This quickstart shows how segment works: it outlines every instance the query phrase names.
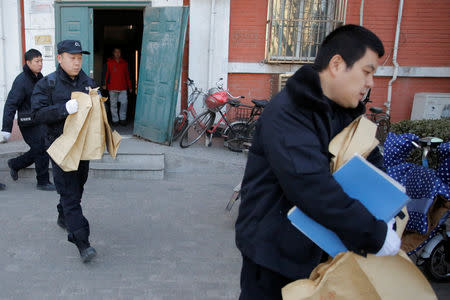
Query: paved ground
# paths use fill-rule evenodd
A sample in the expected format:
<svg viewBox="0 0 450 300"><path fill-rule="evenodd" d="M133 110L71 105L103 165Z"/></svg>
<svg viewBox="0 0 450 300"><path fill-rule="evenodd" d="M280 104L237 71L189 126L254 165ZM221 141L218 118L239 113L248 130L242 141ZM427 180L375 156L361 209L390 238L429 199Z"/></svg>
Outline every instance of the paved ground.
<svg viewBox="0 0 450 300"><path fill-rule="evenodd" d="M0 171L0 182L7 183L7 190L0 192L0 295L0 299L181 299L237 299L239 292L240 253L235 249L233 224L236 217L237 206L228 214L224 209L233 187L240 180L245 159L241 156L218 147L209 149L200 145L182 152L178 147L152 146L133 140L129 142L166 151L168 171L164 180L155 181L89 178L85 190L83 205L85 213L91 224L91 240L99 255L91 264L81 264L76 247L66 241L66 233L56 225L56 193L35 190L33 178L20 178L18 182L13 182L6 171ZM433 284L441 299L450 299L450 285L445 284ZM202 159L194 159L194 154L201 152ZM207 160L215 156L216 162ZM132 146L124 144L123 150ZM8 147L20 147L11 143Z"/></svg>
<svg viewBox="0 0 450 300"><path fill-rule="evenodd" d="M182 176L170 175L163 181L115 180L89 179L86 188L83 207L91 226L92 243L100 254L91 264L81 264L76 247L67 242L65 232L55 225L57 193L36 191L32 178L26 178L13 183L3 171L0 176L9 188L0 193L0 253L0 299L7 299L192 299L237 299L239 283L240 256L234 245L233 223L235 210L231 215L223 211L238 174L229 174L215 177L186 175Z"/></svg>

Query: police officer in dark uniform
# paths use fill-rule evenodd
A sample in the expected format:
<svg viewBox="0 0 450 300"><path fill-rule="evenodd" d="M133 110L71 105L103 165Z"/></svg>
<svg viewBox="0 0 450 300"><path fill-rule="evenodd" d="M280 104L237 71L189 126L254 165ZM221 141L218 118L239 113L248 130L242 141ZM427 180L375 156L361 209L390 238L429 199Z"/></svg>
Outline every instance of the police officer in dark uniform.
<svg viewBox="0 0 450 300"><path fill-rule="evenodd" d="M10 174L13 180L18 180L18 171L27 167L34 163L36 172L37 184L37 190L55 191L55 186L49 182L49 158L45 146L44 138L45 130L44 126L34 123L31 117L31 105L30 100L35 84L43 77L41 73L42 65L42 53L35 49L29 49L24 56L26 62L23 67L23 72L17 76L8 95L4 108L2 134L5 142L9 139L12 130L14 117L17 110L18 114L18 123L20 130L25 142L30 146L30 150L23 154L15 158L8 160L8 165L10 169Z"/></svg>
<svg viewBox="0 0 450 300"><path fill-rule="evenodd" d="M70 114L78 112L78 104L76 99L71 99L71 93L75 91L88 93L90 87L95 89L96 85L92 79L88 77L82 69L82 54L91 54L87 51L83 51L80 42L76 40L63 40L57 44L58 53L57 57L59 64L56 71L41 79L36 85L31 98L31 104L34 120L46 125L47 129L46 143L48 147L62 134L66 118ZM78 170L65 173L52 159L52 164L55 184L61 200L57 206L58 214L57 224L68 231L68 240L76 245L79 251L83 262L87 262L97 255L94 248L90 246L89 239L90 230L88 220L82 215L81 200L85 183L87 179L89 170L89 161L80 161Z"/></svg>

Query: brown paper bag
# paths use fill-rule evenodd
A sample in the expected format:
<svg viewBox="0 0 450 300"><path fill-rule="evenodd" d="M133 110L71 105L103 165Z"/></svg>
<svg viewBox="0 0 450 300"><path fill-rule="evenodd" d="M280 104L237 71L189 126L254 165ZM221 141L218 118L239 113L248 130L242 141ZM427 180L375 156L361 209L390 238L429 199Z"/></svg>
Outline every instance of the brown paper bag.
<svg viewBox="0 0 450 300"><path fill-rule="evenodd" d="M105 151L105 129L101 107L103 104L97 91L99 89L90 89L89 93L92 103L89 120L87 133L81 157L81 160L97 160L101 159Z"/></svg>
<svg viewBox="0 0 450 300"><path fill-rule="evenodd" d="M338 300L345 299L384 300L437 299L433 289L419 269L413 264L404 252L400 251L396 256L379 257L370 255L366 258L350 252L340 253L333 259L316 267L309 279L296 281L286 286L282 290L283 300L322 300L329 299Z"/></svg>
<svg viewBox="0 0 450 300"><path fill-rule="evenodd" d="M111 133L111 129L109 126L104 103L108 98L100 98L96 89L90 89L88 94L80 92L73 92L71 97L78 100L78 112L67 117L64 127L63 134L54 141L47 151L52 159L66 172L77 170L80 160L90 160L101 159L105 149L105 143L111 156L116 157L119 145L122 137L115 131Z"/></svg>
<svg viewBox="0 0 450 300"><path fill-rule="evenodd" d="M351 299L385 300L414 299L437 299L435 293L427 280L421 272L410 260L405 252L401 251L395 256L378 257L370 254L366 258L350 252L342 253L315 268L308 279L297 280L282 288L282 295L284 300L298 300ZM376 128L363 116L354 121L330 142L329 151L335 156L330 166L332 173L336 170L356 153L366 158L378 143L375 138ZM397 224L397 234L401 237L406 225L408 218L406 207L402 209L406 217L402 219L396 218Z"/></svg>
<svg viewBox="0 0 450 300"><path fill-rule="evenodd" d="M63 134L54 141L47 151L49 155L61 168L63 170L67 172L77 170L84 146L84 142L86 138L87 130L89 126L89 121L92 104L91 97L87 94L80 92L73 92L71 96L73 99L77 99L78 105L78 112L74 114L69 115L66 120L63 131Z"/></svg>
<svg viewBox="0 0 450 300"><path fill-rule="evenodd" d="M334 156L331 161L330 170L332 174L341 166L350 159L351 159L354 154L357 153L366 158L370 153L379 143L375 136L377 128L376 124L369 120L365 116L361 116L356 119L337 135L332 140L329 145L329 152Z"/></svg>
<svg viewBox="0 0 450 300"><path fill-rule="evenodd" d="M107 98L102 97L104 98L101 98L102 103L101 104L101 110L103 118L105 133L106 145L108 153L114 158L116 157L119 146L122 138L121 137L119 133L115 130L112 133L108 121L106 111L104 104L107 100Z"/></svg>

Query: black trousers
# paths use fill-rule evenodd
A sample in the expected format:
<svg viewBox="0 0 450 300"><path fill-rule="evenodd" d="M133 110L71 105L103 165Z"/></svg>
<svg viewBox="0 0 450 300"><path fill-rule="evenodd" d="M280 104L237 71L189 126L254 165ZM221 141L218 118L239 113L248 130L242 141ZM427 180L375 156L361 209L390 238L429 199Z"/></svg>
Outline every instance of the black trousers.
<svg viewBox="0 0 450 300"><path fill-rule="evenodd" d="M89 161L80 161L78 170L69 172L64 171L52 160L53 173L55 186L57 191L60 196L60 200L57 208L59 213L63 213L66 225L69 235L77 232L81 230L85 232L89 235L89 225L88 220L83 216L81 205L81 200L84 189L84 185L87 181L89 169Z"/></svg>
<svg viewBox="0 0 450 300"><path fill-rule="evenodd" d="M30 149L29 151L15 158L11 159L11 167L16 170L20 170L25 168L35 163L36 176L38 184L47 184L49 181L49 157L46 151L45 140L45 127L41 125L35 125L37 126L24 127L20 126L20 130L25 142L29 145Z"/></svg>
<svg viewBox="0 0 450 300"><path fill-rule="evenodd" d="M294 280L287 278L280 274L270 270L262 266L256 264L247 257L243 256L243 260L240 283L241 287L241 292L239 300L282 300L281 289Z"/></svg>

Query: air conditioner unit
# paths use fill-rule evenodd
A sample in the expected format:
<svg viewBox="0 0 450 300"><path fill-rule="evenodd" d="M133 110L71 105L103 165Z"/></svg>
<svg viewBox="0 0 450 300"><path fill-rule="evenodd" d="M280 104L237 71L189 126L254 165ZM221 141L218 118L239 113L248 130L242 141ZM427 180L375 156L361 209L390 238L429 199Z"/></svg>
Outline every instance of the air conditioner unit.
<svg viewBox="0 0 450 300"><path fill-rule="evenodd" d="M411 120L430 119L439 119L445 117L450 117L450 93L415 93L412 111L411 116Z"/></svg>
<svg viewBox="0 0 450 300"><path fill-rule="evenodd" d="M284 74L279 74L278 83L278 92L282 90L281 89L285 88L283 87L285 86L288 79L290 77L294 74L292 73L286 73Z"/></svg>

